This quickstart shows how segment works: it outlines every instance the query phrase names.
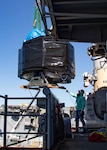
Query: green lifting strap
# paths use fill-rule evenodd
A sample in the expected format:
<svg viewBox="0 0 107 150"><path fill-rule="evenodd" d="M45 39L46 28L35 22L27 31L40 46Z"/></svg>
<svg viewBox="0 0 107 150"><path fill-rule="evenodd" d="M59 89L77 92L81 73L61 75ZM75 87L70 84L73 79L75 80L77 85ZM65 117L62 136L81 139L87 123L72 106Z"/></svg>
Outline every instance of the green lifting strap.
<svg viewBox="0 0 107 150"><path fill-rule="evenodd" d="M33 27L36 28L38 28L41 32L41 18L38 6L36 5L36 1L35 3L35 9L34 18L34 22ZM39 2L38 1L38 3L39 3Z"/></svg>

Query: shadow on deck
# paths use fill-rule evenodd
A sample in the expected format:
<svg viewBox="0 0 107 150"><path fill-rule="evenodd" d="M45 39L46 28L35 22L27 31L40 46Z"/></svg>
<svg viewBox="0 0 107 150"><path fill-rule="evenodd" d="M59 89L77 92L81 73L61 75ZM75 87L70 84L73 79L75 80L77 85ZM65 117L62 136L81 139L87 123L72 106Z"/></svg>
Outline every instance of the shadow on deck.
<svg viewBox="0 0 107 150"><path fill-rule="evenodd" d="M57 150L102 150L100 149L104 150L107 150L107 142L89 142L88 139L88 134L73 133L73 137L71 138L67 138L59 145Z"/></svg>

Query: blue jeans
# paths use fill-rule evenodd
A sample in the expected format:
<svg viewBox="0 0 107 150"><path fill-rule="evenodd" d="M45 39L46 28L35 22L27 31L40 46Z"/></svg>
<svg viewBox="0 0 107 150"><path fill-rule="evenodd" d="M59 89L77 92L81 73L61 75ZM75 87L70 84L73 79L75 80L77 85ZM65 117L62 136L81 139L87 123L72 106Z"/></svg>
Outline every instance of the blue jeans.
<svg viewBox="0 0 107 150"><path fill-rule="evenodd" d="M78 131L79 125L79 119L81 122L84 129L85 126L84 115L84 111L78 110L76 110L76 131Z"/></svg>

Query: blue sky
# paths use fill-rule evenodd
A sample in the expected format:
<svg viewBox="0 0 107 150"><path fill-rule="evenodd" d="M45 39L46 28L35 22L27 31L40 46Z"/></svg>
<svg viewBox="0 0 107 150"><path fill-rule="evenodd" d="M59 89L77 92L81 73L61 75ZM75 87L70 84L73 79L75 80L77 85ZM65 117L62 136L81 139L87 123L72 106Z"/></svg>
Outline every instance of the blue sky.
<svg viewBox="0 0 107 150"><path fill-rule="evenodd" d="M0 57L0 95L7 95L10 97L30 97L32 93L34 97L35 93L36 92L23 89L20 88L21 85L25 85L28 84L28 81L18 78L18 49L20 49L27 35L33 28L33 22L35 5L35 1L33 0L0 0ZM64 86L69 90L75 93L77 93L78 89L83 89L87 92L91 92L93 88L90 84L89 88L84 88L83 85L83 73L87 71L87 72L92 73L93 69L93 62L92 62L87 54L87 48L92 45L90 44L92 43L77 43L72 42L73 47L74 45L75 53L76 77L73 81L72 79L72 83L62 85ZM60 102L65 102L65 106L70 106L74 104L74 100L65 90L53 89L53 93L58 97ZM16 104L21 103L17 101L13 101L12 104ZM1 102L3 100L1 99L0 99Z"/></svg>

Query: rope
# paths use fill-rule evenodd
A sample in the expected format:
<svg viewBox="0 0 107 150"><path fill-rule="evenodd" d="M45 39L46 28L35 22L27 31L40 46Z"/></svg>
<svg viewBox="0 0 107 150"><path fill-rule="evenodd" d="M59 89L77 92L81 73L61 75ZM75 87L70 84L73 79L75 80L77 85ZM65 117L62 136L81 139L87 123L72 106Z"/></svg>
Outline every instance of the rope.
<svg viewBox="0 0 107 150"><path fill-rule="evenodd" d="M41 19L39 9L38 7L40 6L38 6L40 3L40 1L37 1L38 5L37 6L36 4L36 0L35 1L35 7L34 20L33 27L36 28L38 28L41 32Z"/></svg>

